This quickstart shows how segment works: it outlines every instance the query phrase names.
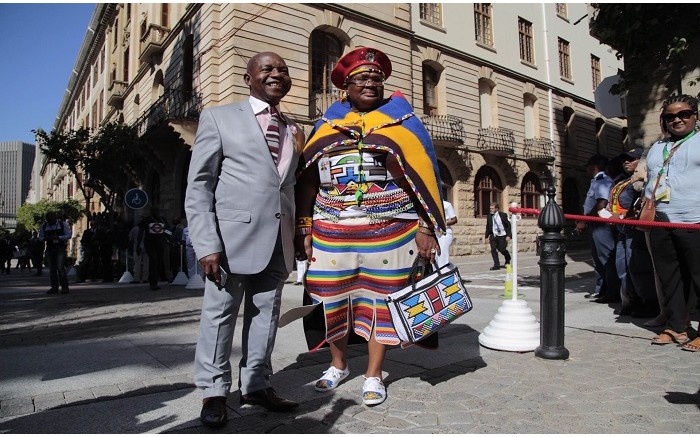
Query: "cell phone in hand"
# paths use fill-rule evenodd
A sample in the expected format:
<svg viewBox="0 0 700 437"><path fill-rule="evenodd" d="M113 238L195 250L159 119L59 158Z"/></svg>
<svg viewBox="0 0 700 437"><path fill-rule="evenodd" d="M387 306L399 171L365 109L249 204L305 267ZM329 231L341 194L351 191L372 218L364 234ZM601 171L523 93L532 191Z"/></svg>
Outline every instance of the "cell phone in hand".
<svg viewBox="0 0 700 437"><path fill-rule="evenodd" d="M228 276L228 274L224 268L220 265L219 267L220 279L219 284L218 282L217 286L220 290L224 288L225 288L227 282Z"/></svg>

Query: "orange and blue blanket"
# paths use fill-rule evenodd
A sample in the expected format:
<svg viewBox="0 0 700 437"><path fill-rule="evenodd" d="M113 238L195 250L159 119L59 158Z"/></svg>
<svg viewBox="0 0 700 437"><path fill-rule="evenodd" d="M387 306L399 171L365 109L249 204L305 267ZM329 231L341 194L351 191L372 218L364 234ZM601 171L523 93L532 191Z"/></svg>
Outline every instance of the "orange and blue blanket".
<svg viewBox="0 0 700 437"><path fill-rule="evenodd" d="M300 174L324 154L331 152L335 148L357 147L368 150L383 150L393 154L401 166L407 181L413 190L435 227L446 230L441 191L441 182L434 149L430 135L402 93L397 91L378 108L364 114L352 110L350 103L337 101L329 107L325 114L316 124L308 139L303 151L304 166L300 169Z"/></svg>

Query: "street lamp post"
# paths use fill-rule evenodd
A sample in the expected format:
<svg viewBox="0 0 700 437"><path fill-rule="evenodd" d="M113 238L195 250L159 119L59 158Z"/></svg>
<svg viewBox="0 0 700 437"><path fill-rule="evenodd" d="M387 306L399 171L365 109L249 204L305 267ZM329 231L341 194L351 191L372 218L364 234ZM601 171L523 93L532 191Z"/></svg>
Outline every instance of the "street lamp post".
<svg viewBox="0 0 700 437"><path fill-rule="evenodd" d="M543 178L543 183L548 199L538 218L538 226L543 230L543 234L539 237L538 252L540 256L540 310L540 345L535 350L535 356L546 359L565 359L569 358L569 352L564 346L564 282L566 245L565 236L561 233L564 223L564 215L561 209L556 203L555 198L556 190L554 184L551 180Z"/></svg>

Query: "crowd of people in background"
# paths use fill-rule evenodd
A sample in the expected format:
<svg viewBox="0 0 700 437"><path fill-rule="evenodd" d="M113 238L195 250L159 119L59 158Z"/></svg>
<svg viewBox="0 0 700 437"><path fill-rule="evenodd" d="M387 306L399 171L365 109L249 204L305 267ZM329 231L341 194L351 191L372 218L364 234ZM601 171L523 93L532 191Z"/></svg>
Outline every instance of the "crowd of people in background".
<svg viewBox="0 0 700 437"><path fill-rule="evenodd" d="M591 252L597 280L595 288L585 296L598 303L620 303L619 315L637 318L656 317L644 323L648 328L662 327L663 331L652 339L652 343L658 345L678 343L682 349L694 352L700 349L700 335L691 341L691 314L696 313L700 288L700 247L698 239L699 231L692 229L676 229L655 227L640 229L633 222L624 225L599 222L578 221L576 229L579 233L589 232L592 239ZM594 155L587 162L586 169L591 181L584 205L584 215L614 219L635 218L642 202L652 202L656 209L654 221L678 223L700 224L700 215L696 207L698 174L700 176L698 137L698 100L689 95L671 95L662 105L660 123L665 137L650 147L645 159L643 148L634 148L610 160L601 155Z"/></svg>

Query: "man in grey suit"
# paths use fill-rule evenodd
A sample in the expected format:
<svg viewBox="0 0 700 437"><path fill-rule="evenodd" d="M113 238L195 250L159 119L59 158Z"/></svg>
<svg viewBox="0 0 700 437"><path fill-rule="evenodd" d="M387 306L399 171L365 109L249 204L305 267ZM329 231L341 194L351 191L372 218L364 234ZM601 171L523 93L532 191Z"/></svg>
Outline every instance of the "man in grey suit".
<svg viewBox="0 0 700 437"><path fill-rule="evenodd" d="M234 329L240 305L244 300L242 355L239 365L239 384L242 404L259 404L272 411L287 411L297 407L297 403L279 397L271 386L271 355L275 341L283 284L293 267L294 251L294 176L304 137L301 128L279 112L279 103L292 87L286 62L276 53L264 52L253 56L248 63L244 79L250 90L249 99L239 103L204 109L201 115L189 169L185 206L191 240L206 278L199 337L195 357L195 384L203 390L203 405L200 417L203 424L213 427L223 426L227 419L226 402L232 383L230 359Z"/></svg>

